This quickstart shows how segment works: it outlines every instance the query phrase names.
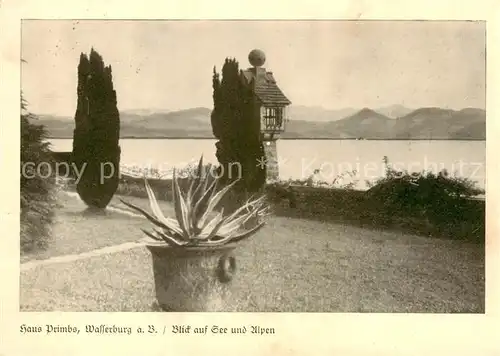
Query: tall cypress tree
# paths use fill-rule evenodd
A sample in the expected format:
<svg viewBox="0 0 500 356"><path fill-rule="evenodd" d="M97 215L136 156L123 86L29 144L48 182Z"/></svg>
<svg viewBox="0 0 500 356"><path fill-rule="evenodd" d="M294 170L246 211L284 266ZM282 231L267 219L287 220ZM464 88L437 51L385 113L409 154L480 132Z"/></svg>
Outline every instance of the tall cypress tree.
<svg viewBox="0 0 500 356"><path fill-rule="evenodd" d="M108 205L118 186L119 176L120 148L119 143L120 121L117 105L116 93L113 87L111 66L105 66L101 55L92 48L89 56L82 53L78 67L77 109L75 115L75 127L73 141L73 161L83 173L77 185L77 191L81 198L89 207L104 208Z"/></svg>
<svg viewBox="0 0 500 356"><path fill-rule="evenodd" d="M260 121L256 112L257 108L254 101L255 99L250 88L246 87L241 80L238 61L226 58L222 70L222 80L214 68L213 79L212 77L214 108L211 115L212 128L214 135L218 140L216 144L217 150L216 154L224 174L222 179L229 180L238 178L238 166L233 164L238 162L241 169L242 179L238 187L242 190L249 192L254 192L260 189L264 183L266 174L265 167L258 166L258 159L264 158L264 149L260 135Z"/></svg>

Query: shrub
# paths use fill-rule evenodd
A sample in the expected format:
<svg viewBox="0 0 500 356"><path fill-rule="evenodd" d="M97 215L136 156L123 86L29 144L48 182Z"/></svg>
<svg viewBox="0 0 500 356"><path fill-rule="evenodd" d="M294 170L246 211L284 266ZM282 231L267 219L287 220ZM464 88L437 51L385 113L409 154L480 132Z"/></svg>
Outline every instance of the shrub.
<svg viewBox="0 0 500 356"><path fill-rule="evenodd" d="M386 168L386 175L373 183L367 193L369 198L381 201L386 211L391 214L399 215L424 217L434 222L456 222L467 218L470 213L470 198L484 193L484 190L477 188L476 183L466 178L451 177L445 169L436 174L432 172L410 173L406 171L397 171L392 168L387 157L383 157Z"/></svg>
<svg viewBox="0 0 500 356"><path fill-rule="evenodd" d="M51 225L53 220L56 203L56 185L54 176L49 172L45 162L50 164L52 160L49 144L46 140L47 134L44 126L32 123L38 118L26 110L26 103L21 94L21 155L20 160L21 164L20 181L20 205L21 209L20 220L20 237L21 251L28 251L34 249L47 247L51 234Z"/></svg>
<svg viewBox="0 0 500 356"><path fill-rule="evenodd" d="M269 200L274 206L274 211L279 215L342 222L373 228L387 228L419 235L466 240L476 243L484 243L485 231L485 201L469 199L471 197L485 192L475 187L475 183L465 178L451 177L444 171L437 174L431 173L412 174L395 170L388 164L388 159L384 158L386 165L386 176L373 182L370 189L366 191L342 188L337 178L332 184L327 184L311 176L306 179L276 182L265 187Z"/></svg>

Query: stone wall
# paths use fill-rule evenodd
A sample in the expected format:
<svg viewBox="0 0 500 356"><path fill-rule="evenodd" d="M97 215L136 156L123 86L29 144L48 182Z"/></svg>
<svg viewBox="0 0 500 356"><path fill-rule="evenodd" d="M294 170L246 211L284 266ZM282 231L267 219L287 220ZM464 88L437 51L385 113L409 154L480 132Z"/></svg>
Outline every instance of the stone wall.
<svg viewBox="0 0 500 356"><path fill-rule="evenodd" d="M279 178L278 156L277 151L277 144L276 140L271 140L267 141L264 141L264 149L266 157L267 169L267 175L266 182L272 182L278 180Z"/></svg>

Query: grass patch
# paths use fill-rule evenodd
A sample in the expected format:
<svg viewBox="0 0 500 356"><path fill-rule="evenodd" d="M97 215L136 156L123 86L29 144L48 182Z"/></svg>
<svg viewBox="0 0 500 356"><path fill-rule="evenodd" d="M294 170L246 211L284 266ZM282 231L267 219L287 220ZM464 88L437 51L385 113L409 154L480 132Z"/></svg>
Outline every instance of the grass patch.
<svg viewBox="0 0 500 356"><path fill-rule="evenodd" d="M374 231L351 226L284 217L272 217L266 227L249 240L241 244L235 252L239 269L233 282L233 296L231 305L226 306L226 311L271 312L377 312L484 313L484 247L461 241L433 239L387 231ZM20 310L25 311L150 311L155 298L151 257L145 248L139 247L127 251L70 262L39 266L21 273ZM55 229L70 229L73 233L65 251L58 247L58 252L74 253L82 248L81 241L85 241L86 249L95 249L101 244L116 244L141 238L139 226L147 223L142 219L124 215L120 220L113 216L87 217L76 229L74 216L63 214L57 217ZM149 204L146 199L128 198L135 204L145 207ZM161 202L166 215L172 215L170 203Z"/></svg>
<svg viewBox="0 0 500 356"><path fill-rule="evenodd" d="M21 262L37 259L46 259L51 257L86 252L104 247L138 240L143 237L140 228L149 228L150 224L146 220L133 218L109 208L104 215L98 214L88 210L85 204L73 193L73 196L61 191L58 195L60 205L56 212L52 227L52 239L48 248L22 252L21 257ZM110 208L123 207L115 197L111 203Z"/></svg>

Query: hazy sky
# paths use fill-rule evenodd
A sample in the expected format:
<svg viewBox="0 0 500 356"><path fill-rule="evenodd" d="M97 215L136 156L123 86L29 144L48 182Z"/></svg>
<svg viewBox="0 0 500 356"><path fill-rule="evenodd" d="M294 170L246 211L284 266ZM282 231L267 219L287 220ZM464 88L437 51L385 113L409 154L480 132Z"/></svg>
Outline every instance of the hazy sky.
<svg viewBox="0 0 500 356"><path fill-rule="evenodd" d="M327 22L185 21L31 21L22 22L22 57L28 62L22 65L22 87L31 112L73 116L76 106L77 68L80 52L89 52L92 45L103 57L105 62L112 65L114 82L120 110L146 108L174 110L202 106L212 108L211 76L215 64L219 71L225 57L236 57L242 69L249 67L247 56L251 49L260 47L266 54L265 68L274 73L280 87L295 105L321 106L326 108L363 107L373 108L400 103L411 108L437 106L458 109L466 107L485 108L485 27L483 23L461 22L331 21Z"/></svg>

